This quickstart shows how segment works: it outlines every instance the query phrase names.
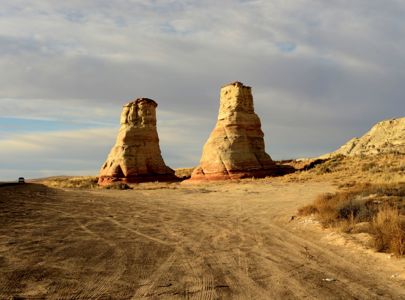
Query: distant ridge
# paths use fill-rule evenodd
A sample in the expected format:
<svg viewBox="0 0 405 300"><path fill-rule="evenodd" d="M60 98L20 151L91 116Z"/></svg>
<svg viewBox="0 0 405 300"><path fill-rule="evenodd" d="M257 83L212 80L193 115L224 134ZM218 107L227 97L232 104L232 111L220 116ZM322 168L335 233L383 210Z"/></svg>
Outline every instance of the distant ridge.
<svg viewBox="0 0 405 300"><path fill-rule="evenodd" d="M362 155L373 155L381 153L390 153L405 154L405 117L401 117L382 121L374 125L369 131L359 138L354 138L350 140L335 151L321 156L318 158L327 158L339 155L349 156Z"/></svg>

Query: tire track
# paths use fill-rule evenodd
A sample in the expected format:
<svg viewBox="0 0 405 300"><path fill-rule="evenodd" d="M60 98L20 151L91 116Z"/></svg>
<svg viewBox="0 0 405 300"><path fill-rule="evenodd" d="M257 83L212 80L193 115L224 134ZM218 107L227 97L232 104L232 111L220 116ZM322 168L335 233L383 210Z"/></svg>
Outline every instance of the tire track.
<svg viewBox="0 0 405 300"><path fill-rule="evenodd" d="M184 294L186 298L209 300L218 298L214 285L214 277L212 273L203 268L203 258L200 254L203 246L207 240L207 236L203 235L197 240L191 240L184 234L178 233L172 229L169 228L167 224L163 221L161 216L162 224L167 236L171 236L176 242L177 248L179 252L178 260L179 260L178 266L181 268L184 275L192 281L187 283L184 290L179 292ZM176 213L176 219L172 221L177 224L181 222L182 218L182 213ZM195 220L201 220L201 216L193 216Z"/></svg>
<svg viewBox="0 0 405 300"><path fill-rule="evenodd" d="M152 236L141 232L131 228L121 223L116 220L109 218L104 218L104 220L106 220L112 223L133 233L139 236L157 243L162 244L166 246L175 246L175 244L168 242Z"/></svg>
<svg viewBox="0 0 405 300"><path fill-rule="evenodd" d="M76 215L62 211L64 210L49 207L53 205L46 202L47 206L44 206L44 203L39 202L29 201L30 204L42 205L42 209L49 210L56 212L65 216L73 220L79 228L83 231L108 245L112 249L115 254L116 252L117 261L114 261L115 268L113 273L108 276L99 277L95 284L88 282L84 283L77 291L72 291L71 294L79 295L76 297L79 299L98 299L102 296L108 295L108 291L112 284L118 281L124 272L126 268L125 262L126 258L126 255L122 248L115 243L103 237L94 231L88 228L88 227L78 220Z"/></svg>
<svg viewBox="0 0 405 300"><path fill-rule="evenodd" d="M99 240L101 240L109 246L116 254L117 259L114 263L115 269L111 275L107 276L99 277L96 284L86 283L77 291L79 298L86 299L97 299L101 297L99 296L104 296L108 295L109 288L116 282L120 279L126 268L125 262L126 258L126 255L122 248L118 246L118 244L111 241L103 237L94 231L90 229L85 225L76 219L74 215L70 214L58 209L48 208L47 209L55 211L65 215L73 219L73 220L82 230L90 235L95 237Z"/></svg>
<svg viewBox="0 0 405 300"><path fill-rule="evenodd" d="M179 249L176 248L173 252L164 263L162 263L156 271L143 283L141 283L142 285L131 298L132 299L141 299L152 296L154 293L152 292L155 287L160 279L168 274L170 269L174 263L177 259L179 254Z"/></svg>
<svg viewBox="0 0 405 300"><path fill-rule="evenodd" d="M373 266L377 259L369 261L368 269L363 268L367 261L367 256L345 251L343 247L339 248L317 239L322 234L304 231L288 220L296 207L310 198L320 189L315 185L280 185L275 187L262 183L254 194L247 189L248 184L215 186L221 193L184 193L182 189L169 191L153 190L142 196L137 192L108 191L108 198L103 191L97 192L98 197L79 191L56 192L48 197L46 193L35 195L19 195L14 208L16 217L21 219L20 232L28 232L23 238L8 238L17 246L10 246L20 255L28 254L33 261L37 258L30 243L30 233L40 240L43 232L48 228L52 230L51 235L43 234L42 239L50 237L55 240L49 245L61 247L59 258L68 259L71 248L80 260L74 259L73 267L85 267L84 272L72 272L71 282L54 281L58 286L48 292L47 297L53 298L100 299L110 296L114 299L176 298L199 299L330 299L402 299L404 283L399 279L392 279L389 268L393 262L385 261L386 265ZM94 240L100 243L93 244L98 248L83 255L83 259L96 255L95 259L81 260L80 247L91 244ZM28 270L15 277L23 282L29 280L33 268L25 263L20 266ZM46 247L42 252L49 255L47 268L60 267L64 270L67 265L54 263L52 255ZM30 212L34 216L39 228L29 229ZM22 295L30 293L26 287L18 287ZM7 283L0 281L0 287L7 291ZM58 235L66 236L67 232L69 238L59 241ZM323 278L334 278L330 283ZM73 247L69 246L68 242L73 241ZM12 270L11 264L5 266ZM250 187L256 189L256 183ZM26 244L32 248L25 249Z"/></svg>

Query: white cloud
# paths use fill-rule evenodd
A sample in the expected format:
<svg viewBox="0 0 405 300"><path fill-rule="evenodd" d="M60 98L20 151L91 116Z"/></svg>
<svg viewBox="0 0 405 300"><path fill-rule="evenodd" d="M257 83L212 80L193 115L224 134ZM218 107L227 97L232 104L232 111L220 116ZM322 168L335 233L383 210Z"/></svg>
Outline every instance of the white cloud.
<svg viewBox="0 0 405 300"><path fill-rule="evenodd" d="M94 124L95 123L106 125L116 125L114 121L118 120L121 107L112 105L110 107L106 106L102 106L98 107L89 103L84 102L79 99L64 99L64 101L59 100L29 99L14 99L4 98L0 100L0 117L4 117L21 118L37 120L51 120L77 122Z"/></svg>
<svg viewBox="0 0 405 300"><path fill-rule="evenodd" d="M11 180L17 175L26 177L35 177L55 175L60 175L62 170L62 174L83 174L84 171L88 174L96 174L98 169L108 152L114 141L116 130L108 129L102 129L91 129L71 131L64 131L29 134L21 134L13 136L12 138L0 140L0 157L2 157L2 166L0 170L0 178L3 180ZM10 170L16 170L11 173Z"/></svg>
<svg viewBox="0 0 405 300"><path fill-rule="evenodd" d="M195 161L215 121L218 108L219 87L229 81L239 80L253 86L256 106L261 117L270 152L274 149L275 157L310 155L329 150L353 135L363 132L378 120L398 116L404 111L405 49L405 4L398 0L323 1L319 0L287 1L283 0L261 1L178 1L174 0L158 1L135 0L131 1L81 1L7 0L2 2L0 17L0 86L0 116L33 119L61 120L89 126L106 126L116 128L121 105L135 97L149 97L159 101L158 115L163 150L171 163L182 166ZM0 137L22 141L11 132L0 132ZM102 161L105 155L99 146L94 151ZM87 145L76 142L77 147L84 149ZM60 143L55 138L48 135L49 141ZM80 152L74 152L80 160L84 155Z"/></svg>
<svg viewBox="0 0 405 300"><path fill-rule="evenodd" d="M0 140L0 156L2 160L0 171L0 180L12 180L15 176L34 177L65 174L80 175L96 175L100 167L114 144L118 130L117 126L107 128L96 128L73 130L62 130L43 132L26 133L9 135ZM193 128L199 128L204 127L205 120L198 117L193 118L183 117L177 113L163 112L162 120L158 122L158 130L162 154L167 165L174 167L187 167L196 165L199 159L200 146L204 141L193 133Z"/></svg>

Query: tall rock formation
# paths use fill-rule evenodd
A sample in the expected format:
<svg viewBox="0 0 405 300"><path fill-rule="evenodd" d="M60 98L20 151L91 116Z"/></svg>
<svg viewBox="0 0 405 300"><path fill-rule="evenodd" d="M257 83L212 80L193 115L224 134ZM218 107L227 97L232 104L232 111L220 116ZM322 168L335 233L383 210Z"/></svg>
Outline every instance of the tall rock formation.
<svg viewBox="0 0 405 300"><path fill-rule="evenodd" d="M110 152L106 161L101 168L99 178L99 184L103 185L118 181L130 183L152 181L169 181L178 179L174 175L174 171L166 166L162 157L159 145L159 140L156 125L156 111L157 103L153 100L145 98L141 98L124 105L121 115L120 122L121 126L114 146Z"/></svg>
<svg viewBox="0 0 405 300"><path fill-rule="evenodd" d="M335 151L321 156L320 158L329 158L338 155L350 156L361 155L372 155L382 153L388 153L405 154L405 117L393 119L385 120L377 123L366 133L361 137L352 139Z"/></svg>
<svg viewBox="0 0 405 300"><path fill-rule="evenodd" d="M253 99L251 91L251 87L245 86L239 82L235 82L222 87L220 94L220 108L217 123L204 147L199 166L193 172L190 180L213 180L234 179L252 177L263 177L274 174L276 170L275 164L270 157L265 151L264 135L261 129L261 125L259 117L254 113Z"/></svg>

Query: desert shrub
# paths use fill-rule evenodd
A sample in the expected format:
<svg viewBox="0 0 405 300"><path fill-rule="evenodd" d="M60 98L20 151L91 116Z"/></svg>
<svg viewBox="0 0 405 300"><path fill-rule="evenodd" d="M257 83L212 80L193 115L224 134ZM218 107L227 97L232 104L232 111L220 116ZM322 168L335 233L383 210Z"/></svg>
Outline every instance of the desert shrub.
<svg viewBox="0 0 405 300"><path fill-rule="evenodd" d="M75 188L92 188L97 187L98 179L97 177L82 178L78 177L79 178L74 178L68 181L71 186Z"/></svg>
<svg viewBox="0 0 405 300"><path fill-rule="evenodd" d="M302 216L306 216L319 213L318 209L313 205L312 204L304 206L298 209L298 215Z"/></svg>
<svg viewBox="0 0 405 300"><path fill-rule="evenodd" d="M342 202L338 204L336 208L338 212L338 217L339 219L354 220L359 214L359 213L362 209L362 207L364 207L362 202L353 200L351 199L347 199L347 201Z"/></svg>
<svg viewBox="0 0 405 300"><path fill-rule="evenodd" d="M307 164L302 167L302 170L310 170L316 167L317 166L322 164L326 162L324 161L327 161L327 159L316 159L312 161L311 161Z"/></svg>
<svg viewBox="0 0 405 300"><path fill-rule="evenodd" d="M345 182L338 184L338 188L340 189L347 188L351 188L357 185L357 182L355 181L347 181L349 182Z"/></svg>
<svg viewBox="0 0 405 300"><path fill-rule="evenodd" d="M318 196L312 204L303 207L299 209L298 214L300 215L304 215L317 214L319 219L321 223L325 226L332 225L330 224L335 223L338 218L338 213L339 215L338 209L336 209L338 199L335 194L328 193Z"/></svg>
<svg viewBox="0 0 405 300"><path fill-rule="evenodd" d="M64 188L73 188L86 189L97 188L98 186L97 181L98 183L98 177L90 176L84 176L70 177L62 176L60 177L55 177L41 181L40 182L46 185L51 187Z"/></svg>
<svg viewBox="0 0 405 300"><path fill-rule="evenodd" d="M193 171L194 171L195 167L191 168L179 168L175 169L175 176L176 176L181 179L186 179L190 178Z"/></svg>
<svg viewBox="0 0 405 300"><path fill-rule="evenodd" d="M370 205L367 205L367 203L364 204L366 205L360 206L360 209L357 214L356 219L357 217L357 222L370 222L373 218L377 212L379 210L374 207Z"/></svg>
<svg viewBox="0 0 405 300"><path fill-rule="evenodd" d="M331 173L332 171L328 164L321 164L323 165L319 165L321 166L317 168L317 174L320 175L328 173Z"/></svg>
<svg viewBox="0 0 405 300"><path fill-rule="evenodd" d="M106 189L123 190L132 189L128 184L120 182L116 182L112 183L103 187Z"/></svg>
<svg viewBox="0 0 405 300"><path fill-rule="evenodd" d="M363 164L361 168L363 172L368 171L375 171L377 166L376 162L370 162Z"/></svg>
<svg viewBox="0 0 405 300"><path fill-rule="evenodd" d="M374 233L375 248L379 251L388 251L393 253L398 256L401 256L405 254L405 222L401 220L398 209L387 206L385 206L379 210L375 217L373 218L372 225L373 235Z"/></svg>
<svg viewBox="0 0 405 300"><path fill-rule="evenodd" d="M320 175L337 171L342 164L342 163L346 157L342 155L337 155L327 160L321 161L317 164L315 169L317 174Z"/></svg>
<svg viewBox="0 0 405 300"><path fill-rule="evenodd" d="M354 225L361 222L369 222L372 226L371 234L373 234L375 241L375 246L378 251L389 251L399 255L405 255L405 212L405 183L398 183L394 184L358 184L335 193L329 193L318 196L312 204L303 207L298 210L298 214L303 216L312 214L316 214L319 221L325 227L333 227L338 228L346 232L350 232Z"/></svg>
<svg viewBox="0 0 405 300"><path fill-rule="evenodd" d="M334 156L330 158L321 160L309 160L313 162L317 161L316 165L310 165L308 160L304 165L304 161L299 161L295 162L295 167L301 171L287 176L290 181L297 179L301 181L314 180L318 180L320 175L335 180L337 184L343 184L350 181L384 183L388 184L400 182L404 182L405 174L405 156L404 154L382 153L384 154L368 155L342 156Z"/></svg>
<svg viewBox="0 0 405 300"><path fill-rule="evenodd" d="M314 202L314 206L315 206L318 212L320 219L321 223L325 226L327 226L333 224L338 218L338 211L336 207L339 201L340 201L338 197L336 197L336 194L329 194L329 193L317 197Z"/></svg>
<svg viewBox="0 0 405 300"><path fill-rule="evenodd" d="M282 176L296 172L298 170L293 166L289 165L288 163L286 164L281 163L277 162L276 165L276 167L273 176Z"/></svg>

